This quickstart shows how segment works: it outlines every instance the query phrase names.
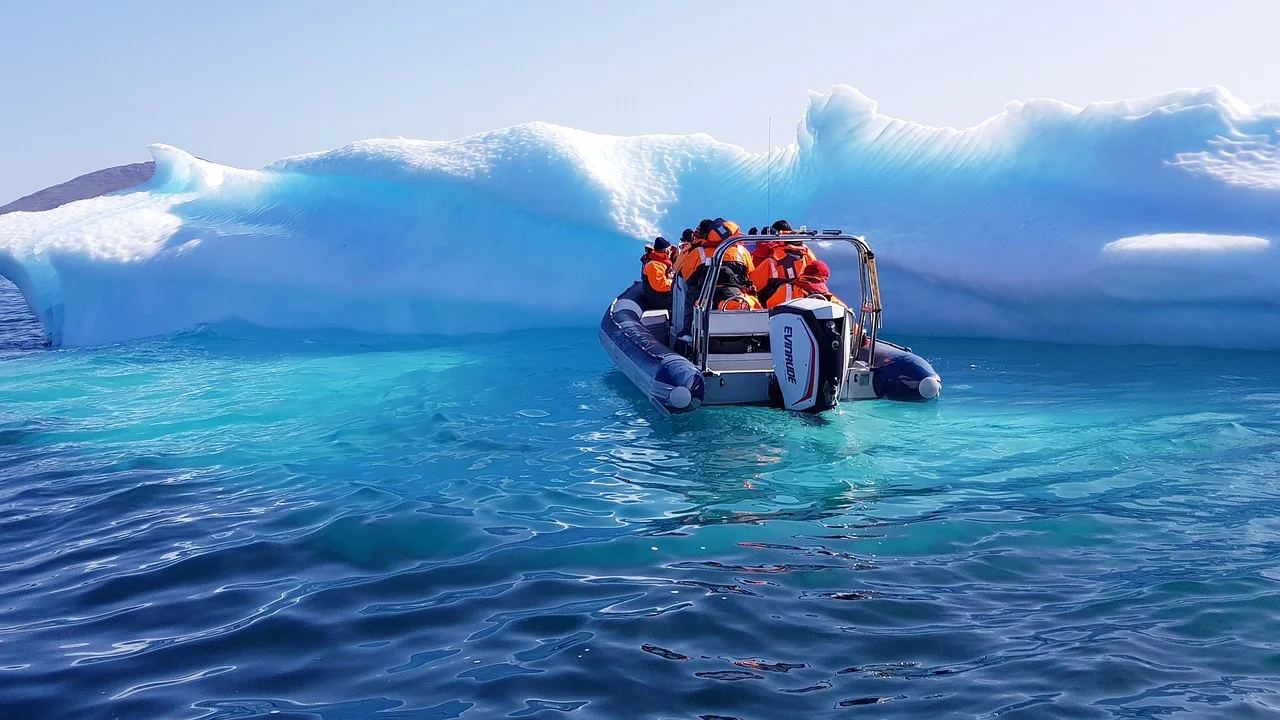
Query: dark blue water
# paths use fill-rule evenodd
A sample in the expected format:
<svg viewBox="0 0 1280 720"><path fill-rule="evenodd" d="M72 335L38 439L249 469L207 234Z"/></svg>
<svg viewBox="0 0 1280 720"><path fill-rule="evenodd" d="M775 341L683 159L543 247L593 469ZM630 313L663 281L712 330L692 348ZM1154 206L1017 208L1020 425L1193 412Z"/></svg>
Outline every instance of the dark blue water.
<svg viewBox="0 0 1280 720"><path fill-rule="evenodd" d="M855 404L821 423L762 409L725 409L663 421L612 370L589 330L456 340L384 339L215 327L162 339L91 349L48 350L10 288L0 300L0 718L641 718L960 717L1055 718L1274 717L1280 706L1280 361L1276 354L912 339L947 382L942 401L931 405Z"/></svg>

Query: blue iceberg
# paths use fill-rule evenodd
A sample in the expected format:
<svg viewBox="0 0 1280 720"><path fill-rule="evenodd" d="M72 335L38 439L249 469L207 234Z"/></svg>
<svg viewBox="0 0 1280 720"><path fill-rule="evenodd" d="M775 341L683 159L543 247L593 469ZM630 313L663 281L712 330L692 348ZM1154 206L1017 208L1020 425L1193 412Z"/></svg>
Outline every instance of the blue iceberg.
<svg viewBox="0 0 1280 720"><path fill-rule="evenodd" d="M55 345L86 345L170 333L203 323L237 320L272 328L342 328L373 333L472 333L543 327L593 327L610 299L637 276L641 242L660 234L672 237L704 217L733 217L745 227L785 217L795 224L865 234L879 258L887 329L897 334L991 337L1081 343L1140 343L1275 349L1280 340L1280 103L1247 105L1220 88L1178 91L1148 98L1075 107L1052 99L1017 102L972 129L937 128L883 116L872 101L850 86L812 94L794 144L762 155L700 135L613 137L537 122L450 141L366 140L335 150L285 159L253 171L222 166L166 145L151 146L156 172L146 184L42 211L0 214L0 274L14 282ZM838 276L842 258L831 248L829 258Z"/></svg>

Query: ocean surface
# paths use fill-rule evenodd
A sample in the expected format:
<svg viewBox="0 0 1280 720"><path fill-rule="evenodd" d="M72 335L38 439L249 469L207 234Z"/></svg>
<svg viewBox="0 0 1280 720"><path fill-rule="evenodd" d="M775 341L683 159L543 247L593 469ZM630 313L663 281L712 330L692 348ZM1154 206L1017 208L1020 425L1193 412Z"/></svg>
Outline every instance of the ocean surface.
<svg viewBox="0 0 1280 720"><path fill-rule="evenodd" d="M925 405L855 403L822 421L761 409L719 409L662 420L611 367L591 330L524 332L501 337L393 338L211 326L174 336L97 348L49 350L12 286L0 287L0 718L566 718L1272 718L1280 704L1280 354L1141 347L1115 348L900 337L933 362L946 383L941 401Z"/></svg>

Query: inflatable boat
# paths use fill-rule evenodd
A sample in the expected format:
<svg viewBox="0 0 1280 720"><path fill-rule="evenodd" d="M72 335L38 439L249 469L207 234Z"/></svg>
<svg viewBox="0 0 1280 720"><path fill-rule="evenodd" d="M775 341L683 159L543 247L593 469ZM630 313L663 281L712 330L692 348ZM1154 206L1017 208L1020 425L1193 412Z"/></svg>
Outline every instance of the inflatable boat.
<svg viewBox="0 0 1280 720"><path fill-rule="evenodd" d="M675 278L671 310L646 307L642 285L638 281L616 298L603 316L599 334L601 344L616 365L659 411L667 415L691 412L706 405L767 405L794 411L817 413L830 410L845 401L881 398L924 403L939 396L942 381L930 364L907 348L879 338L881 306L874 255L864 239L835 230L787 234L785 240L806 243L849 243L856 251L861 299L847 306L811 297L794 300L763 311L720 311L711 309L715 282L704 282L695 298L679 277ZM723 241L708 260L707 278L718 278L725 253L733 245L780 239L775 235L746 235Z"/></svg>

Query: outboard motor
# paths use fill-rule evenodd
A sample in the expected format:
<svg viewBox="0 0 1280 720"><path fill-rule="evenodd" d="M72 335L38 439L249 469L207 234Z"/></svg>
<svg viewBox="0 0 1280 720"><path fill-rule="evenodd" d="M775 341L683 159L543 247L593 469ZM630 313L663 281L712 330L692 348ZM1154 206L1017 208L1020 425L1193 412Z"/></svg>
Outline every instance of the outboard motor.
<svg viewBox="0 0 1280 720"><path fill-rule="evenodd" d="M815 298L803 298L780 305L770 310L770 342L776 380L770 385L774 402L785 409L815 413L831 409L837 404L847 370L850 341L849 315L842 305Z"/></svg>

